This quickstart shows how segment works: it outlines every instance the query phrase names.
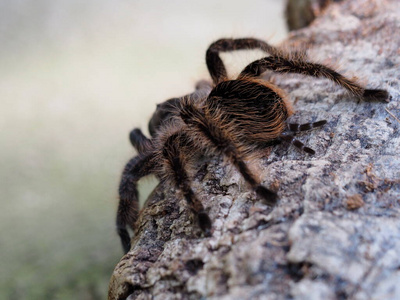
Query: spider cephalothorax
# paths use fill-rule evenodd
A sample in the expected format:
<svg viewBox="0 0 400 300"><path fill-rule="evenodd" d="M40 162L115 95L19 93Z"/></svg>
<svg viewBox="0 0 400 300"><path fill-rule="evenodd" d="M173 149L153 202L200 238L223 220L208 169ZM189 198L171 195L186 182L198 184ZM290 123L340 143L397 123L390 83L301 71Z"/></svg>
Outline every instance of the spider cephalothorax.
<svg viewBox="0 0 400 300"><path fill-rule="evenodd" d="M297 54L289 55L262 41L250 38L244 39L222 39L211 44L206 54L206 63L212 79L212 84L205 81L198 82L195 93L179 98L173 98L159 105L149 124L149 130L152 136L150 140L138 129L134 129L130 135L131 142L139 154L128 162L123 172L119 190L120 199L117 215L117 227L125 253L130 249L130 237L126 226L134 228L138 215L138 194L136 185L139 179L152 173L162 180L171 183L181 191L189 206L198 219L199 226L207 236L211 234L212 223L202 204L197 198L191 187L191 179L187 171L189 166L200 155L224 155L238 170L251 188L272 206L278 198L276 192L262 185L249 169L245 162L252 152L284 141L293 143L298 148L310 154L314 154L313 150L294 138L295 132L308 130L326 124L325 120L303 124L289 124L285 121L293 113L284 91L275 85L260 78L261 74L267 70L282 73L295 73L317 77L324 77L343 87L356 97L367 99L386 100L389 96L385 90L367 89L324 65L308 62ZM236 79L230 80L218 52L240 50L243 49L261 49L269 55L246 66Z"/></svg>

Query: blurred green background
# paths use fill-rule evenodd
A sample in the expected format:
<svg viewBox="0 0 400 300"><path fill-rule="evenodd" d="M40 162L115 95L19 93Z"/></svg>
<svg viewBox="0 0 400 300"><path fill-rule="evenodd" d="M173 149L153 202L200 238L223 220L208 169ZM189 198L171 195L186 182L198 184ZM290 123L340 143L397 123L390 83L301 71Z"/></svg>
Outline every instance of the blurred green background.
<svg viewBox="0 0 400 300"><path fill-rule="evenodd" d="M0 223L0 256L1 260L0 299L106 299L108 283L114 267L123 254L114 226L119 177L125 162L135 154L128 141L128 133L134 127L146 128L156 103L191 92L196 81L208 77L204 61L205 50L212 41L222 37L253 36L275 42L282 40L286 33L283 15L284 0L226 1L204 1L52 0L0 0L0 99L1 153L0 184L1 198ZM145 182L141 186L142 198L153 187Z"/></svg>

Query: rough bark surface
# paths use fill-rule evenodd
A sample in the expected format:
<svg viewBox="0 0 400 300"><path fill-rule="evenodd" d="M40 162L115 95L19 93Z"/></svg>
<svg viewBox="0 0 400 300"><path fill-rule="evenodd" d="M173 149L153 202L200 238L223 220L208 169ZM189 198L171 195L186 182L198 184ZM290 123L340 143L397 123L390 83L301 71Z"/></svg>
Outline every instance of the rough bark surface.
<svg viewBox="0 0 400 300"><path fill-rule="evenodd" d="M348 75L354 74L370 88L386 88L391 96L389 103L363 102L350 97L344 90L325 80L292 75L274 76L273 81L288 92L297 111L290 121L306 122L325 119L329 122L322 128L298 137L317 152L315 156L309 156L285 145L276 146L263 152L251 165L266 186L278 187L279 201L273 209L264 204L250 191L237 171L221 158L214 158L200 163L193 187L212 218L214 231L211 238L204 238L182 196L170 186L157 186L141 213L131 251L123 257L115 269L110 282L109 299L369 299L400 299L400 103L400 2L396 0L353 0L329 6L324 15L314 21L312 26L292 33L286 43L289 47L307 44L309 58L326 64L339 66L340 71Z"/></svg>

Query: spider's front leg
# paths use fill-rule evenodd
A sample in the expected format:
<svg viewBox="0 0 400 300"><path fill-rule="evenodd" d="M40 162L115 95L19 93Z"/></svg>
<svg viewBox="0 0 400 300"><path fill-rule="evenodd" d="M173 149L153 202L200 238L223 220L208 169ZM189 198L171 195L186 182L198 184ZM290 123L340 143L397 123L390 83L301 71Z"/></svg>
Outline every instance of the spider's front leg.
<svg viewBox="0 0 400 300"><path fill-rule="evenodd" d="M119 188L119 202L116 220L117 231L120 237L124 252L127 253L130 249L131 244L130 240L131 240L127 227L128 226L134 230L135 223L138 217L139 207L137 184L139 179L154 172L153 154L148 154L146 155L140 155L133 158L127 163L123 172Z"/></svg>

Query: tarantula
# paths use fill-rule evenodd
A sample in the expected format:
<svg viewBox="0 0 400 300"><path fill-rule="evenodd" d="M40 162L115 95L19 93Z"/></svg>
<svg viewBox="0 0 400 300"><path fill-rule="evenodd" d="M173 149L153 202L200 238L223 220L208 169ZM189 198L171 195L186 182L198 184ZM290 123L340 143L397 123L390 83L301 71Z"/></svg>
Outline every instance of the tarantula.
<svg viewBox="0 0 400 300"><path fill-rule="evenodd" d="M191 187L191 179L187 171L188 167L193 161L196 153L203 155L224 155L240 172L250 188L273 206L277 199L277 192L261 185L259 180L252 173L244 161L256 150L284 142L289 142L309 154L314 154L314 150L295 139L295 133L324 125L326 120L303 124L287 124L286 120L294 112L283 90L270 82L261 79L260 75L267 70L280 73L295 73L317 77L324 77L341 86L357 98L385 100L389 97L385 90L366 88L323 65L307 61L299 55L285 53L263 41L251 38L242 39L221 39L211 44L206 53L206 63L213 83L199 82L194 93L180 98L171 99L159 105L149 123L150 139L143 134L140 129L134 129L130 134L131 143L137 150L139 154L128 162L123 172L119 190L119 202L116 223L124 251L128 252L130 248L130 236L126 226L134 228L138 215L138 200L137 181L144 176L154 173L160 180L170 182L182 193L189 207L197 217L198 224L206 236L211 235L212 222ZM269 55L252 62L243 69L236 79L230 80L223 62L219 56L220 52L234 51L244 49L260 49Z"/></svg>

